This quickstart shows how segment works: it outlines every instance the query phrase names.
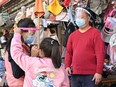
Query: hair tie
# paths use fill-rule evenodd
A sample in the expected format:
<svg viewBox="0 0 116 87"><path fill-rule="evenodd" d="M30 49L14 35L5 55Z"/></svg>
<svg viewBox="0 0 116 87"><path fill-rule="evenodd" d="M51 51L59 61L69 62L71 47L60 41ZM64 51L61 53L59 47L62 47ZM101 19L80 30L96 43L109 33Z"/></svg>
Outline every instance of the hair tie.
<svg viewBox="0 0 116 87"><path fill-rule="evenodd" d="M51 44L53 44L54 40L53 41L52 39Z"/></svg>

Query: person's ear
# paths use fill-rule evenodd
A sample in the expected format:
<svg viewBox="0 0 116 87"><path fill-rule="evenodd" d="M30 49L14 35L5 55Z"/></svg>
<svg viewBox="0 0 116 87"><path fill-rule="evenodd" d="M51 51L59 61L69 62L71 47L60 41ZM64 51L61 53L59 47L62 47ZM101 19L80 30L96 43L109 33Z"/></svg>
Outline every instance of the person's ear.
<svg viewBox="0 0 116 87"><path fill-rule="evenodd" d="M87 16L89 23L91 20L90 16L89 15L88 18Z"/></svg>

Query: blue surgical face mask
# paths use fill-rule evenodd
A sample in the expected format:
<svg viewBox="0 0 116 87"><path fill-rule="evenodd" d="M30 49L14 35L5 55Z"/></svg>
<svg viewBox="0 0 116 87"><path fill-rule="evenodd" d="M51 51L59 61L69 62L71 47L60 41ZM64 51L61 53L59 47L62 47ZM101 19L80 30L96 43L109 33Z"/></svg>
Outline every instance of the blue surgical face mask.
<svg viewBox="0 0 116 87"><path fill-rule="evenodd" d="M75 21L78 27L81 28L85 26L85 20L83 19L76 19L76 21Z"/></svg>
<svg viewBox="0 0 116 87"><path fill-rule="evenodd" d="M34 40L34 36L28 36L25 40L24 38L24 42L28 44L31 44Z"/></svg>

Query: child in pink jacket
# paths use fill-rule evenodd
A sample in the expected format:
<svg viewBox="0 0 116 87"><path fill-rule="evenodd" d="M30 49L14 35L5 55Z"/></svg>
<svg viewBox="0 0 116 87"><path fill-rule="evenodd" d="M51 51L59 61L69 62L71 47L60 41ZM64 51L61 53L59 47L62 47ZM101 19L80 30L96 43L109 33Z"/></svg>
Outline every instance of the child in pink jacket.
<svg viewBox="0 0 116 87"><path fill-rule="evenodd" d="M11 43L11 55L16 63L25 71L25 76L24 83L23 87L69 87L69 83L68 76L66 74L64 66L61 63L61 58L59 49L59 45L57 41L51 38L46 38L41 42L39 52L39 56L41 57L37 58L39 57L31 57L27 55L24 52L23 54L22 48L23 50L22 46L21 37L21 30L17 28L13 31L15 31L15 33Z"/></svg>

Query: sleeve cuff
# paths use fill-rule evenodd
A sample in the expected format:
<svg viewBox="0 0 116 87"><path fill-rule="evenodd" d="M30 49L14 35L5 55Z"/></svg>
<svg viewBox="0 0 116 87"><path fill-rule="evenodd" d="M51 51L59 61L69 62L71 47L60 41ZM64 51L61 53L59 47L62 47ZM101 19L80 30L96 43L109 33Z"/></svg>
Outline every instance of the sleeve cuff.
<svg viewBox="0 0 116 87"><path fill-rule="evenodd" d="M22 38L21 37L21 34L17 33L14 33L14 37L18 39Z"/></svg>

